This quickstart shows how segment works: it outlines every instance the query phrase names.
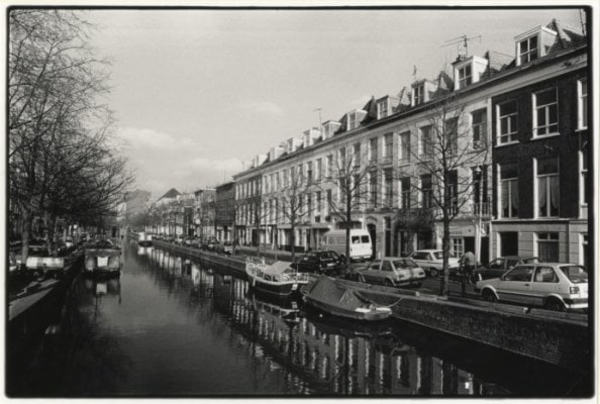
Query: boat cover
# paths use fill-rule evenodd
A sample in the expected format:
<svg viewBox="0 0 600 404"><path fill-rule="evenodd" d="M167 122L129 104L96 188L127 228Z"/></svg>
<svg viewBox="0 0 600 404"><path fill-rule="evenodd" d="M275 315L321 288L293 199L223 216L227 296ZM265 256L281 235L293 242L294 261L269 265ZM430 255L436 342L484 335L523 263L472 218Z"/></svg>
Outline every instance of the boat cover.
<svg viewBox="0 0 600 404"><path fill-rule="evenodd" d="M277 261L271 265L261 268L263 273L269 275L274 276L283 274L284 272L290 268L290 263L282 261Z"/></svg>
<svg viewBox="0 0 600 404"><path fill-rule="evenodd" d="M355 291L339 285L332 280L326 277L323 277L314 284L308 293L312 299L330 303L337 303L344 306L349 309L353 309L369 305L370 302L366 299L362 297Z"/></svg>

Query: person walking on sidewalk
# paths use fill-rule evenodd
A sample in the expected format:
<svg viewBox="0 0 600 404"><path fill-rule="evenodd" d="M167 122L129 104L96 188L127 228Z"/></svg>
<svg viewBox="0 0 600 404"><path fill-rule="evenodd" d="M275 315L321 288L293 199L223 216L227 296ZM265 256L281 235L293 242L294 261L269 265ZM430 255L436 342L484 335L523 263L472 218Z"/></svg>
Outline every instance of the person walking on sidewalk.
<svg viewBox="0 0 600 404"><path fill-rule="evenodd" d="M471 276L475 268L476 262L475 256L472 251L468 251L460 258L460 265L462 274L461 281L461 291L463 297L466 293L466 282Z"/></svg>

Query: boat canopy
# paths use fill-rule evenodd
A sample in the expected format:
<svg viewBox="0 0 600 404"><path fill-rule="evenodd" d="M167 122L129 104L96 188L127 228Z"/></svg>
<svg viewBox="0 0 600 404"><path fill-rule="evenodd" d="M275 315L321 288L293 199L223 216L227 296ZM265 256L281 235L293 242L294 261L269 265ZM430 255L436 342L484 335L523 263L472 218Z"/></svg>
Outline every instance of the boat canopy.
<svg viewBox="0 0 600 404"><path fill-rule="evenodd" d="M344 287L336 283L332 280L326 277L323 277L316 282L310 290L309 293L313 298L332 303L336 303L340 305L345 306L352 309L369 305L370 301L360 296L358 292Z"/></svg>
<svg viewBox="0 0 600 404"><path fill-rule="evenodd" d="M289 272L290 267L290 263L282 261L277 261L274 263L264 268L262 268L262 272L265 274L269 275L274 276L280 275L286 272Z"/></svg>

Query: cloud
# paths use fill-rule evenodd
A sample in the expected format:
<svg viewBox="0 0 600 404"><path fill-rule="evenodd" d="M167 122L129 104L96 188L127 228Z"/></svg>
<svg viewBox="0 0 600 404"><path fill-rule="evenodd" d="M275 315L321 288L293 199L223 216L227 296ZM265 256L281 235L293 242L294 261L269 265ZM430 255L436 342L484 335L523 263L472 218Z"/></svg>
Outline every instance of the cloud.
<svg viewBox="0 0 600 404"><path fill-rule="evenodd" d="M174 150L180 148L184 149L193 146L193 142L188 138L178 139L170 135L152 130L146 128L142 129L130 127L121 127L118 132L120 137L134 147L144 147L152 149L169 150Z"/></svg>
<svg viewBox="0 0 600 404"><path fill-rule="evenodd" d="M243 104L242 107L247 110L251 112L268 115L284 116L283 109L274 103L269 101L251 101Z"/></svg>

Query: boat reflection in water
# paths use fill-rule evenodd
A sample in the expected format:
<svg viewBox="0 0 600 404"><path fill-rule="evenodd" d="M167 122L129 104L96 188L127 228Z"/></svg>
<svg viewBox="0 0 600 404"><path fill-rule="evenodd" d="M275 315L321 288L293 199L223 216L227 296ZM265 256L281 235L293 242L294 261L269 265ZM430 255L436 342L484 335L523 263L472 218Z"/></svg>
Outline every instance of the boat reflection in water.
<svg viewBox="0 0 600 404"><path fill-rule="evenodd" d="M503 367L524 369L532 374L548 366L516 358L482 346L474 348L473 344L439 333L388 319L374 324L356 324L350 319L344 320L303 307L301 301L269 297L251 290L247 281L237 277L233 271L217 268L205 268L193 260L188 260L156 248L148 255L156 278L173 290L185 309L197 313L197 320L205 328L216 326L215 332L223 332L223 320L228 326L227 340L238 354L256 359L274 372L284 372L288 394L436 396L539 395L542 390L551 395L560 394L560 388L553 384L532 386L517 376L492 372L489 364L500 358Z"/></svg>
<svg viewBox="0 0 600 404"><path fill-rule="evenodd" d="M151 255L153 250L153 247L149 246L139 246L137 249L137 253L139 256L146 255Z"/></svg>

